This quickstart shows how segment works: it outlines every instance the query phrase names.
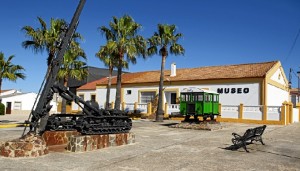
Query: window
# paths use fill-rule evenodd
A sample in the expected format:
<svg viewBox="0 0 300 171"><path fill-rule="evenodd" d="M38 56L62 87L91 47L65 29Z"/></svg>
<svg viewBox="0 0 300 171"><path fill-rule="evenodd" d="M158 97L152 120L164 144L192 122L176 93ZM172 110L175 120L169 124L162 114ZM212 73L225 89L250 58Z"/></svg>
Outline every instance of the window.
<svg viewBox="0 0 300 171"><path fill-rule="evenodd" d="M211 100L211 95L206 94L205 96L205 100L206 102L210 102Z"/></svg>
<svg viewBox="0 0 300 171"><path fill-rule="evenodd" d="M22 102L18 101L16 101L15 100L13 109L16 110L21 110L22 108Z"/></svg>
<svg viewBox="0 0 300 171"><path fill-rule="evenodd" d="M190 97L191 95L190 100L192 102L196 101L194 100L195 96L191 94Z"/></svg>
<svg viewBox="0 0 300 171"><path fill-rule="evenodd" d="M131 90L127 90L127 95L131 95Z"/></svg>
<svg viewBox="0 0 300 171"><path fill-rule="evenodd" d="M96 101L96 95L91 95L91 101Z"/></svg>
<svg viewBox="0 0 300 171"><path fill-rule="evenodd" d="M190 99L190 95L188 93L185 98L185 101L189 101Z"/></svg>
<svg viewBox="0 0 300 171"><path fill-rule="evenodd" d="M181 101L185 101L185 94L181 94Z"/></svg>
<svg viewBox="0 0 300 171"><path fill-rule="evenodd" d="M213 100L214 102L218 102L218 95L213 95Z"/></svg>
<svg viewBox="0 0 300 171"><path fill-rule="evenodd" d="M84 100L84 95L82 94L78 96L83 100Z"/></svg>
<svg viewBox="0 0 300 171"><path fill-rule="evenodd" d="M157 93L153 92L141 92L141 94L140 98L141 96L140 101L142 103L148 103L152 101L155 97L155 94Z"/></svg>
<svg viewBox="0 0 300 171"><path fill-rule="evenodd" d="M203 101L203 95L199 94L197 94L196 97L196 101Z"/></svg>

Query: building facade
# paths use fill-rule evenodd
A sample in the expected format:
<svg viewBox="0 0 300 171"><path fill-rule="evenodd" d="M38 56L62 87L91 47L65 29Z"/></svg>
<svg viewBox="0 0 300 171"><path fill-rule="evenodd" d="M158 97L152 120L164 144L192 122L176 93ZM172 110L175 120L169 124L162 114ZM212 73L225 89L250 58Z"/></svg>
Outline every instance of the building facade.
<svg viewBox="0 0 300 171"><path fill-rule="evenodd" d="M19 91L15 90L10 90L3 93L1 93L0 98L2 102L5 106L5 114L30 114L31 111L33 107L37 97L37 94L35 93L29 92L31 93L23 93ZM50 112L52 113L56 113L57 111L57 104L55 100L58 98L54 98L51 102L52 107Z"/></svg>
<svg viewBox="0 0 300 171"><path fill-rule="evenodd" d="M164 91L163 98L163 103L174 104L178 103L180 92L184 89L190 87L200 88L217 92L220 94L220 103L223 105L238 105L257 106L261 105L276 106L281 106L284 101L289 101L289 93L288 82L283 69L279 61L247 64L216 66L194 68L176 69L176 64L172 64L171 69L165 71ZM121 102L126 103L138 103L145 104L152 101L157 97L158 91L158 86L160 75L160 71L145 71L147 72L126 73L122 75L122 79ZM93 98L100 104L100 108L104 106L106 98L107 78L103 78L86 84L77 89L77 95L81 97L85 100L90 100ZM110 102L115 102L116 82L116 78L112 78L112 85ZM78 110L77 106L73 105L72 110Z"/></svg>
<svg viewBox="0 0 300 171"><path fill-rule="evenodd" d="M291 102L293 103L293 106L295 106L300 103L300 93L299 88L292 88L290 91Z"/></svg>

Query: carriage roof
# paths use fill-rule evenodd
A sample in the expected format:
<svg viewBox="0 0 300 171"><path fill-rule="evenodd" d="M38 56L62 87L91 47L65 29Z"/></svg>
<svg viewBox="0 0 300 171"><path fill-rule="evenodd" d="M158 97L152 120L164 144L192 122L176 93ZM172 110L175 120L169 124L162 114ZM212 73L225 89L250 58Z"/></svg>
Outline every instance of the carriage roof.
<svg viewBox="0 0 300 171"><path fill-rule="evenodd" d="M190 88L185 88L180 92L183 93L193 93L191 92L195 93L197 92L201 92L204 93L202 92L206 93L217 94L219 93L212 91L204 89L193 87L188 87Z"/></svg>

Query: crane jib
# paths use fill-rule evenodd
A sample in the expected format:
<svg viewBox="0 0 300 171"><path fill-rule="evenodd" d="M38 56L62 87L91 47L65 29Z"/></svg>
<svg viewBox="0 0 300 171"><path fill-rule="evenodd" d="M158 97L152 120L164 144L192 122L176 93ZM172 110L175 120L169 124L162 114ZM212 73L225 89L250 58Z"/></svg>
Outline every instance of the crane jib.
<svg viewBox="0 0 300 171"><path fill-rule="evenodd" d="M95 100L85 101L69 90L57 81L57 76L63 61L64 55L70 44L77 27L80 14L82 10L86 0L81 0L77 8L69 26L62 26L60 35L56 46L58 50L50 64L46 73L45 79L40 89L41 95L37 101L36 109L31 111L31 115L30 127L30 131L39 132L40 135L45 131L62 131L75 130L83 134L107 134L126 133L130 131L132 127L132 121L128 116L126 112L112 109L100 109L98 104ZM76 114L70 114L64 113L48 115L52 107L50 104L53 98L54 93L58 93L63 98L69 101L72 101L78 105L82 110ZM23 134L23 136L26 129L25 127Z"/></svg>
<svg viewBox="0 0 300 171"><path fill-rule="evenodd" d="M39 98L39 100L34 111L33 110L32 115L31 121L35 127L36 125L37 127L37 121L38 123L41 118L43 118L48 115L48 113L51 108L49 104L53 97L53 93L51 89L51 88L56 80L57 75L60 67L62 63L64 55L71 41L73 35L76 30L77 25L78 23L79 17L86 1L87 0L80 0L79 4L74 14L70 24L68 28L63 30L63 31L60 38L61 40L56 56L52 62L51 67L50 65L46 74L50 76L48 76L46 82L44 85L43 90ZM40 130L44 130L46 121L41 121L40 128Z"/></svg>

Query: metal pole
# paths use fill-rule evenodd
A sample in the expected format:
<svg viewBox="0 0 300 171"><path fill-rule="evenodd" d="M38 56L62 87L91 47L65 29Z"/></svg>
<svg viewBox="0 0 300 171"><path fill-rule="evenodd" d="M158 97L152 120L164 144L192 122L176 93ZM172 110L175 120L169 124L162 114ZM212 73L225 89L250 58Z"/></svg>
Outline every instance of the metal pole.
<svg viewBox="0 0 300 171"><path fill-rule="evenodd" d="M298 78L297 76L298 80L298 91L297 95L298 99L298 104L300 102L299 98L300 94L300 71L297 72Z"/></svg>

